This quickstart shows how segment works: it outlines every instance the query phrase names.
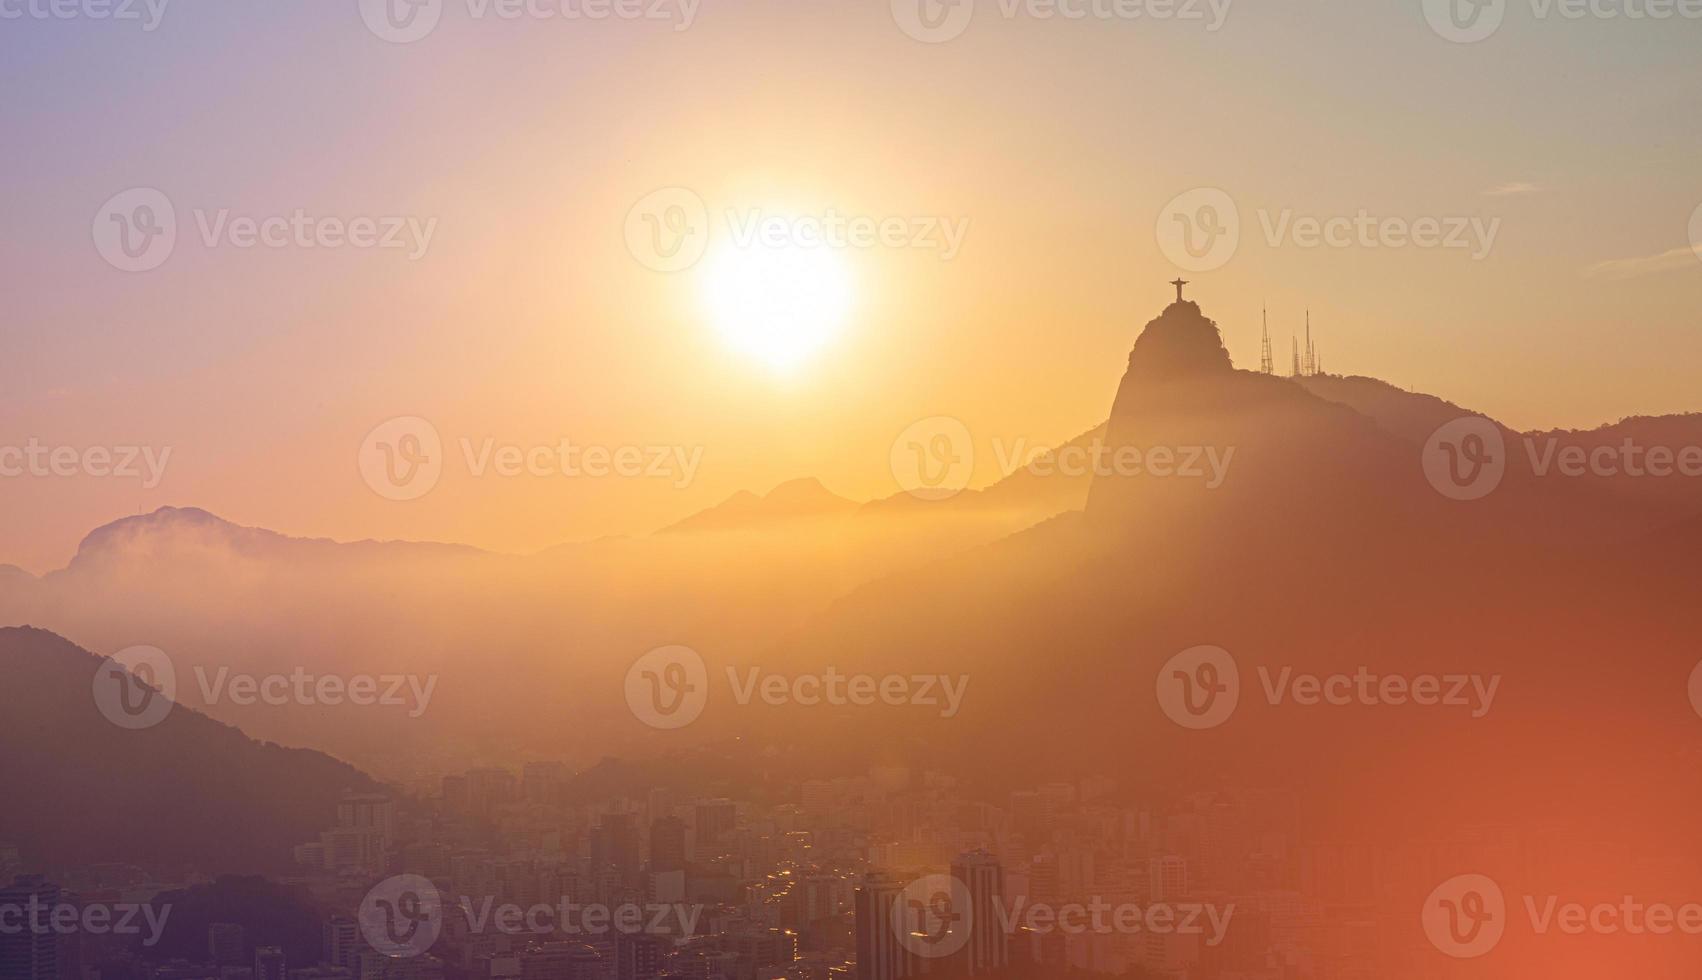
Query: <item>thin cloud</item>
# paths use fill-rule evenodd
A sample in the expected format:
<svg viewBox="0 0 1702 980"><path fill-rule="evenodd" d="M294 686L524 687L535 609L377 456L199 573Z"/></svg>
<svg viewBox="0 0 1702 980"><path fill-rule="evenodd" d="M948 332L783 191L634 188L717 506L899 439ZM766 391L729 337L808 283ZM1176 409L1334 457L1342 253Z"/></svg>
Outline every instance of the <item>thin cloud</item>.
<svg viewBox="0 0 1702 980"><path fill-rule="evenodd" d="M1495 197L1516 196L1537 193L1540 189L1536 184L1525 181L1518 181L1501 184L1490 188L1482 192L1484 196Z"/></svg>
<svg viewBox="0 0 1702 980"><path fill-rule="evenodd" d="M1702 259L1702 247L1678 247L1653 256L1602 261L1589 267L1584 272L1585 278L1618 281L1666 272L1690 266Z"/></svg>

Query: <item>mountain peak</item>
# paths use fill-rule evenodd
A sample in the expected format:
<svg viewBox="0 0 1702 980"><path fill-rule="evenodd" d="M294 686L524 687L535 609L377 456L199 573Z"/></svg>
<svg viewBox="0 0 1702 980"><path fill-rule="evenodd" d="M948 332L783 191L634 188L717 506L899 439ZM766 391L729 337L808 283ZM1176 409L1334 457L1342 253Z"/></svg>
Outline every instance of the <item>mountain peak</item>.
<svg viewBox="0 0 1702 980"><path fill-rule="evenodd" d="M77 555L82 557L129 539L155 533L186 530L231 534L249 529L242 528L203 509L191 507L184 508L165 506L150 513L128 516L97 527L86 535L79 545Z"/></svg>
<svg viewBox="0 0 1702 980"><path fill-rule="evenodd" d="M1149 322L1138 337L1130 356L1129 373L1156 380L1164 380L1210 372L1226 372L1234 369L1216 323L1205 316L1196 301L1179 300L1166 308L1159 317Z"/></svg>
<svg viewBox="0 0 1702 980"><path fill-rule="evenodd" d="M783 482L770 491L763 499L771 503L796 503L845 501L845 499L834 494L823 485L818 478L806 477Z"/></svg>
<svg viewBox="0 0 1702 980"><path fill-rule="evenodd" d="M764 495L759 496L747 490L739 491L720 504L691 516L667 528L663 532L723 529L788 520L848 514L859 506L857 502L834 494L815 478L800 478L781 483Z"/></svg>

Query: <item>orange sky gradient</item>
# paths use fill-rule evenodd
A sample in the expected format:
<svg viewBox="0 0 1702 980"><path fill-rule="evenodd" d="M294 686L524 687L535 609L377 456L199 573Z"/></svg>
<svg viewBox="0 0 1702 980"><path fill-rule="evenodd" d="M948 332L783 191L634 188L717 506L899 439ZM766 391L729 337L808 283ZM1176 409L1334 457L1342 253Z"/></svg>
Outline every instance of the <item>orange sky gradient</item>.
<svg viewBox="0 0 1702 980"><path fill-rule="evenodd" d="M1174 297L1154 228L1167 201L1197 186L1224 188L1242 210L1242 244L1224 268L1185 276L1240 367L1258 367L1260 305L1268 303L1280 370L1308 306L1326 368L1431 392L1519 427L1578 427L1697 408L1702 261L1682 262L1702 159L1694 71L1695 25L1520 23L1481 45L1450 45L1429 32L1417 7L1234 8L1220 32L1185 25L983 19L950 44L921 45L897 30L884 4L799 8L768 1L703 7L689 32L654 24L447 23L417 45L385 45L345 11L282 11L267 29L325 46L328 66L255 56L252 22L188 4L145 40L29 22L0 46L32 62L0 124L51 128L65 139L9 151L9 169L41 192L11 206L13 239L1 247L17 304L0 325L0 444L171 446L170 469L159 488L90 477L0 479L0 559L39 573L62 565L92 526L159 505L200 506L233 520L301 535L448 540L513 551L660 527L735 493L809 475L858 500L898 491L887 462L894 437L918 418L953 415L975 436L977 485L999 477L993 441L1058 444L1104 421L1137 329ZM661 275L628 254L622 224L634 201L672 185L699 193L718 226L726 208L967 221L961 254L878 248L845 250L855 298L843 333L809 362L782 374L732 350L707 324L696 270ZM407 504L381 499L361 481L355 454L369 429L402 414L431 419L457 456L456 441L702 447L695 481L470 477L454 462L432 494ZM406 214L438 219L428 254L204 246L189 214L202 207L243 213ZM1500 237L1483 261L1449 250L1272 247L1257 214L1498 217ZM89 241L90 216L113 193L156 186L173 198L183 229L173 258L157 271L126 275L104 265ZM102 85L129 78L154 93L143 119L102 100Z"/></svg>

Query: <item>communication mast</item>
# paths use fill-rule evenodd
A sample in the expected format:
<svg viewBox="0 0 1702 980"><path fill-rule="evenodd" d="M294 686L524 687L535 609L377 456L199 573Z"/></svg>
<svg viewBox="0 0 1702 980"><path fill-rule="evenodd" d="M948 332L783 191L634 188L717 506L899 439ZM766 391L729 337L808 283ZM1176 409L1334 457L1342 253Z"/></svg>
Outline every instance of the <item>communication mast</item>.
<svg viewBox="0 0 1702 980"><path fill-rule="evenodd" d="M1268 309L1262 309L1263 321L1262 347L1260 372L1265 375L1274 375L1274 370L1272 344L1268 327Z"/></svg>

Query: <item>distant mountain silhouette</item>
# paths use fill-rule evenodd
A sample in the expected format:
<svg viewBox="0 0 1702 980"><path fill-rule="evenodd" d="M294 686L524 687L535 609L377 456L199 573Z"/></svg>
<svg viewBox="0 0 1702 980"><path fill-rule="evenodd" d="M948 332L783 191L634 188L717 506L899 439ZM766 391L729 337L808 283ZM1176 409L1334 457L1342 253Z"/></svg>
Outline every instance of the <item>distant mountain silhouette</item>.
<svg viewBox="0 0 1702 980"><path fill-rule="evenodd" d="M31 628L0 628L0 667L9 695L0 719L0 785L6 788L7 804L0 808L0 838L17 842L31 864L56 867L121 862L155 867L188 864L232 870L273 871L290 866L290 849L335 823L335 804L345 792L370 792L379 788L372 779L350 766L319 753L262 743L178 704L158 726L136 731L121 729L102 717L92 695L95 672L104 660L51 633Z"/></svg>
<svg viewBox="0 0 1702 980"><path fill-rule="evenodd" d="M202 551L239 555L256 560L300 560L336 554L341 560L359 556L388 557L467 556L478 554L480 550L464 545L411 542L385 542L366 540L349 543L294 537L268 530L238 525L198 508L162 507L151 513L123 518L95 529L84 538L70 564L71 569L116 560L130 561L140 557L182 560Z"/></svg>
<svg viewBox="0 0 1702 980"><path fill-rule="evenodd" d="M1031 727L1111 747L1135 724L1141 737L1175 736L1174 725L1153 716L1150 689L1159 663L1184 648L1210 642L1295 664L1373 663L1398 668L1498 665L1568 695L1590 690L1610 650L1627 641L1652 643L1670 673L1690 654L1670 639L1694 625L1675 589L1696 579L1702 520L1695 481L1536 478L1516 431L1499 426L1510 451L1504 487L1470 504L1446 498L1428 483L1420 464L1431 432L1471 411L1370 378L1264 376L1230 364L1217 327L1194 302L1174 304L1138 334L1107 420L1064 447L1121 451L1216 449L1223 482L1138 471L1050 475L1024 466L987 488L932 502L901 493L857 506L807 479L731 499L657 535L564 545L532 556L495 555L451 546L307 541L234 525L194 510L122 520L91 535L70 568L0 590L0 622L43 622L101 649L150 642L190 661L253 670L403 671L442 679L427 715L207 708L262 738L329 750L374 772L409 771L423 750L461 761L503 761L561 750L553 728L516 719L574 716L588 756L648 751L658 743L619 697L626 669L647 649L680 642L698 649L713 667L763 664L782 669L972 670L965 748L988 750ZM1698 416L1632 420L1571 438L1605 441L1625 435L1702 443ZM708 712L700 726L734 737L760 710ZM1637 694L1673 722L1670 677L1655 674ZM1274 737L1224 759L1226 765L1298 748ZM886 747L928 731L881 721ZM797 719L804 727L865 722L828 712ZM836 729L825 747L864 744L860 734ZM1152 779L1178 776L1157 762L1143 770Z"/></svg>
<svg viewBox="0 0 1702 980"><path fill-rule="evenodd" d="M702 720L703 729L852 759L872 751L987 779L1111 771L1152 790L1283 784L1309 795L1320 832L1478 819L1484 807L1505 820L1542 819L1559 799L1578 828L1612 826L1628 806L1676 834L1702 794L1674 772L1695 774L1682 749L1698 725L1684 688L1702 652L1684 638L1702 634L1702 611L1681 596L1702 574L1702 553L1653 552L1646 507L1580 481L1535 478L1513 466L1501 491L1469 504L1439 494L1421 471L1422 448L1435 426L1467 412L1366 379L1283 378L1232 369L1219 355L1217 328L1188 303L1149 324L1162 340L1138 339L1105 435L1110 450L1195 447L1236 450L1223 484L1136 471L1097 473L1085 512L1058 516L1004 539L866 584L766 652L710 650L710 671L752 660L795 670L968 676L964 711L953 719L911 706L835 710L755 705ZM1361 667L1402 677L1469 673L1502 677L1501 701L1483 718L1439 710L1352 705L1336 709L1268 703L1258 671L1350 675ZM1188 732L1163 715L1154 693L1162 664L1183 650L1206 644L1226 647L1241 664L1241 707L1223 728ZM1679 481L1692 519L1669 526L1702 536L1702 500L1694 481Z"/></svg>
<svg viewBox="0 0 1702 980"><path fill-rule="evenodd" d="M442 675L437 700L424 718L257 711L243 717L245 730L403 769L561 755L566 718L582 763L616 752L643 762L595 765L579 789L642 793L650 773L698 767L690 746L739 744L757 767L788 765L815 778L866 772L872 761L930 770L995 791L1107 773L1140 805L1182 792L1281 787L1303 800L1303 835L1394 841L1447 839L1479 826L1540 828L1556 840L1673 840L1658 869L1612 867L1614 889L1665 896L1702 874L1693 821L1702 797L1698 710L1686 692L1702 632L1702 495L1695 480L1538 476L1527 442L1702 444L1702 417L1632 419L1585 433L1522 433L1489 421L1507 445L1507 475L1496 492L1471 502L1446 497L1424 475L1424 447L1438 427L1475 412L1367 377L1274 377L1234 368L1215 324L1193 302L1171 306L1138 336L1106 421L1069 443L1142 463L1057 478L1022 468L988 488L933 502L902 494L856 506L805 480L763 496L740 495L662 534L561 546L533 556L490 555L451 547L300 542L185 511L129 520L91 536L70 569L0 588L0 618L31 610L106 647L151 641L186 659L267 669L399 670ZM927 707L735 704L725 671L851 674L967 677L961 713L949 718ZM1271 703L1266 686L1282 675L1352 674L1363 669L1382 677L1495 677L1498 700L1482 717L1456 707ZM656 731L634 716L623 694L628 668L648 649L685 643L705 659L714 696L690 730ZM1170 657L1200 644L1224 647L1239 664L1240 704L1220 727L1189 731L1166 716L1154 692ZM31 785L21 735L92 716L86 675L24 683L50 693L7 725L0 786ZM330 799L329 760L307 753L292 758L307 778L262 757L247 764L219 816L273 801L274 782ZM7 810L0 836L26 836L79 856L117 816L78 815L73 830ZM1154 470L1192 449L1217 451L1222 481ZM48 800L93 793L75 765L61 765ZM113 728L63 758L111 761ZM190 852L189 828L215 841L210 820L165 831L175 853ZM136 778L146 824L158 829L168 811ZM293 827L267 830L255 853L303 836ZM111 853L128 853L143 836L118 827ZM155 774L164 764L150 757L131 766ZM706 793L725 772L702 768Z"/></svg>
<svg viewBox="0 0 1702 980"><path fill-rule="evenodd" d="M1004 515L1014 521L1006 533L1013 533L1060 514L1085 507L1092 478L1091 471L1078 471L1047 465L1067 450L1091 451L1104 442L1105 426L1099 425L1057 447L1036 447L1032 460L1014 460L1017 468L983 489L968 489L944 499L930 499L902 492L867 503L861 513L871 516L927 515L953 517L984 515Z"/></svg>
<svg viewBox="0 0 1702 980"><path fill-rule="evenodd" d="M783 483L762 497L747 491L741 491L719 505L698 513L664 529L663 533L743 528L798 520L843 517L856 510L859 503L832 493L816 479L806 478Z"/></svg>

